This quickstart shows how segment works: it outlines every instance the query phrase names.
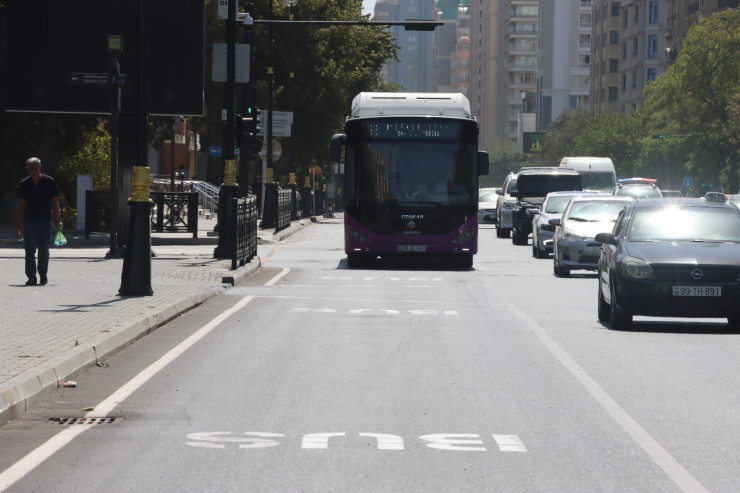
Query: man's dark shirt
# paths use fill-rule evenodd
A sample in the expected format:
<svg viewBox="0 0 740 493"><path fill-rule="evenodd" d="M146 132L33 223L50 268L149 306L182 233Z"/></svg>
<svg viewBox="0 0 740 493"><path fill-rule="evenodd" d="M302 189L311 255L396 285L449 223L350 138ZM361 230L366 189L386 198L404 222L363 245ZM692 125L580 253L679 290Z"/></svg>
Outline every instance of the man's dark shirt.
<svg viewBox="0 0 740 493"><path fill-rule="evenodd" d="M59 195L58 189L53 178L48 175L42 174L38 183L34 183L30 176L23 179L20 184L19 193L19 197L26 200L26 204L24 212L24 217L30 218L36 220L51 220L52 198Z"/></svg>

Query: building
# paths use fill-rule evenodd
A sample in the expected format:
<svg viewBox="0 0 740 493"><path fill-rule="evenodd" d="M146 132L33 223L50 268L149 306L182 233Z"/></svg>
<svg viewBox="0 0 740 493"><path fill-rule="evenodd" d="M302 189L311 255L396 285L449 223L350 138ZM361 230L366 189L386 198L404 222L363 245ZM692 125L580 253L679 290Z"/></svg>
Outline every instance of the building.
<svg viewBox="0 0 740 493"><path fill-rule="evenodd" d="M591 0L552 0L540 3L538 26L538 42L536 108L536 131L544 131L554 119L568 108L589 108L592 25L592 9Z"/></svg>
<svg viewBox="0 0 740 493"><path fill-rule="evenodd" d="M499 10L499 0L471 0L469 11L470 21L470 60L468 96L471 106L471 110L478 120L480 129L479 142L480 148L487 148L488 143L499 135L499 126L496 117L498 109L496 94L496 86L500 71L498 46L496 42L499 30L498 20Z"/></svg>
<svg viewBox="0 0 740 493"><path fill-rule="evenodd" d="M516 139L520 131L519 127L520 113L535 113L535 103L539 4L538 0L500 0L498 21L502 24L498 33L498 46L501 51L499 62L504 65L498 75L497 88L497 113L495 117L504 124L499 130L499 136Z"/></svg>
<svg viewBox="0 0 740 493"><path fill-rule="evenodd" d="M622 62L620 49L622 37L621 26L621 13L620 2L611 0L593 0L592 13L590 91L590 107L593 112L619 111L619 104L620 70Z"/></svg>
<svg viewBox="0 0 740 493"><path fill-rule="evenodd" d="M381 74L381 78L386 82L399 84L404 92L429 92L433 91L432 80L432 68L434 37L434 33L421 31L408 31L402 26L390 26L390 32L399 48L398 53L399 62L392 62L386 65ZM434 20L434 0L378 0L375 5L374 15L377 21L402 21L408 19L417 19Z"/></svg>

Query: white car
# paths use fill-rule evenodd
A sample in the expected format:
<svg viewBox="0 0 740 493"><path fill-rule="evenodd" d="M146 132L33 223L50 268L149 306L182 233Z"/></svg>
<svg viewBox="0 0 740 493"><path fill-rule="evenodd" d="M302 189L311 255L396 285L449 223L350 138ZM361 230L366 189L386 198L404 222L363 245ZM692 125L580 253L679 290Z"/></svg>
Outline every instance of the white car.
<svg viewBox="0 0 740 493"><path fill-rule="evenodd" d="M558 277L569 277L571 270L586 270L597 271L601 251L601 243L594 240L597 234L611 232L619 215L634 199L630 197L601 195L601 196L573 197L561 216L548 221L557 228L553 237L553 250L554 274Z"/></svg>
<svg viewBox="0 0 740 493"><path fill-rule="evenodd" d="M496 221L496 230L498 238L509 238L513 224L512 215L512 209L516 202L515 198L510 196L510 192L516 190L516 186L518 174L514 173L509 173L505 180L501 189L496 192L498 195L496 209L497 220Z"/></svg>
<svg viewBox="0 0 740 493"><path fill-rule="evenodd" d="M484 223L496 223L496 210L497 190L502 190L499 188L479 188L478 209L478 220L479 224Z"/></svg>
<svg viewBox="0 0 740 493"><path fill-rule="evenodd" d="M549 223L550 219L560 217L572 198L587 195L597 195L601 193L597 191L559 191L548 193L543 202L538 212L534 217L532 221L532 255L536 258L547 258L553 251L552 240L556 227Z"/></svg>

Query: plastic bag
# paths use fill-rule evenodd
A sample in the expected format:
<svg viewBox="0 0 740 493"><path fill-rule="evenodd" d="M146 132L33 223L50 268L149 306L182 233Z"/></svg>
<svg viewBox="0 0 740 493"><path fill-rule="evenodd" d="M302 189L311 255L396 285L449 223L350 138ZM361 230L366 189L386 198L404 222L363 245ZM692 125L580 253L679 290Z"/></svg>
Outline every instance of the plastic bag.
<svg viewBox="0 0 740 493"><path fill-rule="evenodd" d="M63 246L67 244L67 240L65 236L63 234L61 229L58 229L56 233L54 240L54 246L57 247Z"/></svg>

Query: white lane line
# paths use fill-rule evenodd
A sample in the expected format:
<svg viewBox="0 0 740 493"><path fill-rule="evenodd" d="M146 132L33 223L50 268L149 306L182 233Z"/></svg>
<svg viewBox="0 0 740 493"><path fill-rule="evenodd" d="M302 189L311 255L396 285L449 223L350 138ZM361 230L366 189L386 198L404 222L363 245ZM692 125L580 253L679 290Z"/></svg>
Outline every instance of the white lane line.
<svg viewBox="0 0 740 493"><path fill-rule="evenodd" d="M220 314L185 340L180 343L125 384L85 415L86 418L99 417L105 416L165 367L202 339L232 315L245 307L254 298L253 294L242 298L233 306ZM92 427L79 425L68 428L56 435L0 474L0 492L4 491L29 473L48 458L72 441L76 437Z"/></svg>
<svg viewBox="0 0 740 493"><path fill-rule="evenodd" d="M271 286L275 284L279 280L290 272L290 268L283 268L281 272L268 281L265 285L266 286Z"/></svg>
<svg viewBox="0 0 740 493"><path fill-rule="evenodd" d="M699 481L695 478L672 456L633 418L549 336L547 332L534 320L512 303L510 307L560 363L565 367L617 424L633 438L639 445L683 492L708 492Z"/></svg>

